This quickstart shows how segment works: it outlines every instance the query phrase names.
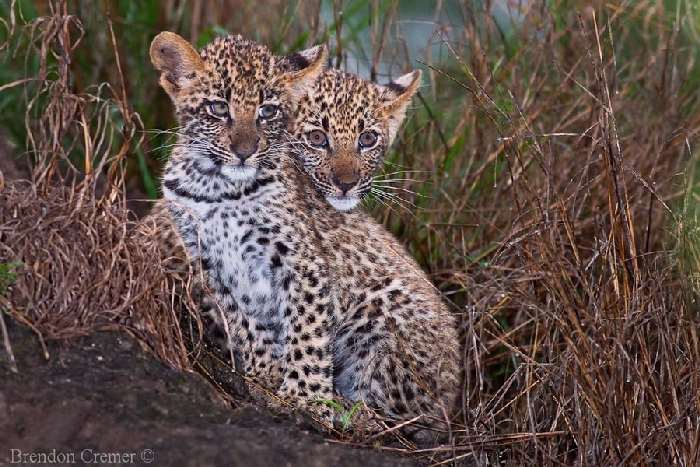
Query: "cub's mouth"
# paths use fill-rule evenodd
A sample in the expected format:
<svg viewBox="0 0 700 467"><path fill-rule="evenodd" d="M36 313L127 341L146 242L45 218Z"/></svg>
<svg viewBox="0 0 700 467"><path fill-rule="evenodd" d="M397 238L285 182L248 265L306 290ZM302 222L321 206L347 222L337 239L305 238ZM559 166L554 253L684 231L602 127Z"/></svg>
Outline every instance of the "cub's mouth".
<svg viewBox="0 0 700 467"><path fill-rule="evenodd" d="M326 199L332 207L339 211L348 211L354 209L359 203L361 199L357 196L352 195L350 196L326 196Z"/></svg>
<svg viewBox="0 0 700 467"><path fill-rule="evenodd" d="M231 180L236 181L244 181L252 179L257 175L258 168L247 164L233 163L235 164L223 164L221 167L221 173Z"/></svg>

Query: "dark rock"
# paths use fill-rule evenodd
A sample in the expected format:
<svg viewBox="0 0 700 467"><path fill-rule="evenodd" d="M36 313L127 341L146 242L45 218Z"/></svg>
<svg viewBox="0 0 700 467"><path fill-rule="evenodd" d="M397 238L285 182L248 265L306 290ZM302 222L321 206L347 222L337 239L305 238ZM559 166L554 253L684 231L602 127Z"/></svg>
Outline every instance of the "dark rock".
<svg viewBox="0 0 700 467"><path fill-rule="evenodd" d="M292 419L273 415L264 409L250 405L231 408L201 376L177 371L166 367L145 353L128 337L111 333L102 333L68 342L49 344L50 360L45 360L36 339L30 332L13 325L10 329L11 342L18 364L18 373L11 373L4 351L0 345L0 464L11 463L13 455L36 453L73 456L77 465L95 460L98 454L121 453L121 458L102 459L104 464L124 465L231 466L366 466L409 465L409 460L376 451L356 449L327 442L322 435L299 427Z"/></svg>

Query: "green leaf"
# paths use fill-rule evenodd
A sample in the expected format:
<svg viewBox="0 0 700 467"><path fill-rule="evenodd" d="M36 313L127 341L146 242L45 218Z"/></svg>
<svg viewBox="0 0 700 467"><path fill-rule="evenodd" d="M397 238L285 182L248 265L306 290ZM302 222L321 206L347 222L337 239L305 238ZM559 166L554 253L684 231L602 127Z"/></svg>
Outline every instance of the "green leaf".
<svg viewBox="0 0 700 467"><path fill-rule="evenodd" d="M4 294L8 287L15 283L17 276L16 270L23 265L19 262L14 262L12 263L0 263L0 295Z"/></svg>

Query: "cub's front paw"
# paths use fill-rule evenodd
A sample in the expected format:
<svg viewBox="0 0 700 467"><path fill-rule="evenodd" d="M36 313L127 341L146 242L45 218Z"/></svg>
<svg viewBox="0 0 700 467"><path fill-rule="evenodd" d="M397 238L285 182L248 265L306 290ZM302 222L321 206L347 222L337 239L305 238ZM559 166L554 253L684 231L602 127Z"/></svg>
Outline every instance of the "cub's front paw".
<svg viewBox="0 0 700 467"><path fill-rule="evenodd" d="M326 401L321 399L316 399L312 400L303 400L302 409L308 411L311 416L317 421L323 425L325 429L332 430L335 425L335 415L332 409L325 404Z"/></svg>
<svg viewBox="0 0 700 467"><path fill-rule="evenodd" d="M310 396L305 391L301 390L297 384L289 384L286 380L280 388L278 392L278 396L297 408L302 412L306 414L322 425L325 430L332 430L334 426L334 413L331 407L328 406L325 399L320 398L317 396Z"/></svg>
<svg viewBox="0 0 700 467"><path fill-rule="evenodd" d="M284 368L274 363L270 363L265 365L260 365L256 367L249 365L245 370L245 374L268 388L273 390L277 390L283 385L284 377Z"/></svg>

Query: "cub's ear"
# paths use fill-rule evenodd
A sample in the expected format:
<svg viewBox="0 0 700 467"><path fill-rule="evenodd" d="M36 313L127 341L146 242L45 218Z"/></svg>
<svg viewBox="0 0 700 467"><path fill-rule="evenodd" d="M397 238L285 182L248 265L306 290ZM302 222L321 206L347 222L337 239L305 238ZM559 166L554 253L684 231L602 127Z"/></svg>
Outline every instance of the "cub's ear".
<svg viewBox="0 0 700 467"><path fill-rule="evenodd" d="M204 64L200 56L190 43L177 34L168 31L159 33L153 40L150 49L150 58L156 70L160 72L160 84L171 97L175 98L180 90L187 87L193 80L198 72L203 71Z"/></svg>
<svg viewBox="0 0 700 467"><path fill-rule="evenodd" d="M393 141L398 129L404 118L407 108L420 85L421 77L421 70L415 70L398 78L392 82L381 87L383 91L382 96L384 103L381 109L383 116L387 118L389 131L389 140Z"/></svg>
<svg viewBox="0 0 700 467"><path fill-rule="evenodd" d="M311 88L317 78L324 69L327 61L327 49L325 45L319 45L287 56L283 59L290 70L283 74L279 81L287 88L295 102L301 99Z"/></svg>

